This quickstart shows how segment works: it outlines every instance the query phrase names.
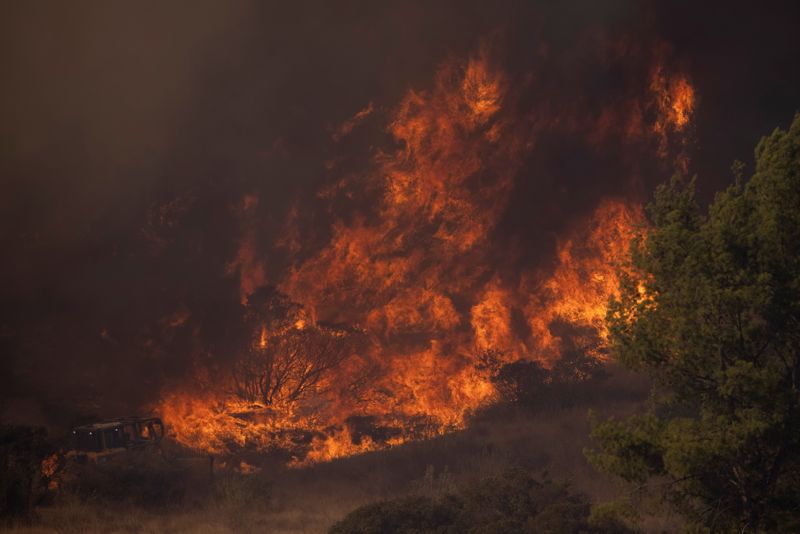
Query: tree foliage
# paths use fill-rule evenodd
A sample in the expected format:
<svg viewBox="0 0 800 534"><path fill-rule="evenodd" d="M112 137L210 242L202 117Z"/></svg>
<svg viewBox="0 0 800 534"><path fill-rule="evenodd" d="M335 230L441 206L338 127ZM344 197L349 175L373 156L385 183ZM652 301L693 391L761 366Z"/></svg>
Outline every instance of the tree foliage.
<svg viewBox="0 0 800 534"><path fill-rule="evenodd" d="M741 179L717 196L705 214L695 200L693 180L686 185L676 178L658 189L648 211L650 227L632 246L631 263L620 298L611 305L608 318L613 356L626 366L649 373L654 383L649 412L621 421L606 421L592 432L602 449L587 454L598 467L634 482L658 482L659 494L681 510L691 523L713 532L800 531L800 114L787 132L777 130L757 144L755 173L746 183Z"/></svg>

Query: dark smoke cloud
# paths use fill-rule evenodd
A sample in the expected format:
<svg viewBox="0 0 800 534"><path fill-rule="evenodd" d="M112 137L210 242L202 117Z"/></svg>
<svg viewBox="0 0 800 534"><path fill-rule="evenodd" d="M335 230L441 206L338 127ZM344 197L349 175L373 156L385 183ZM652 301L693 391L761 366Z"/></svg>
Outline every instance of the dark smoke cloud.
<svg viewBox="0 0 800 534"><path fill-rule="evenodd" d="M245 225L238 209L245 195L257 195L258 254L264 257L268 279L275 280L287 263L286 251L272 246L294 206L310 241L323 240L330 214L313 193L331 178L325 163L341 157L337 168L356 173L367 165L375 148L390 143L380 121L410 87L428 88L439 63L468 56L486 35L501 34L503 62L512 78L535 70L542 91L591 109L594 100L616 95L648 66L643 55L627 68L598 68L587 35L626 35L645 48L661 40L672 49L672 59L688 72L698 94L691 171L699 172L705 196L729 180L728 166L735 157L749 162L754 141L778 125L786 124L800 104L800 47L795 43L800 21L795 2L729 3L715 7L695 2L275 2L59 2L5 3L0 8L0 184L0 241L5 259L0 266L0 385L7 419L17 409L30 419L67 421L76 414L110 414L133 410L152 399L164 382L190 373L194 362L222 363L240 329L239 281L228 273ZM636 181L630 181L631 162L619 161L617 153L588 150L584 140L568 136L544 139L520 172L512 202L498 229L498 247L519 251L519 263L541 262L552 250L553 239L575 214L588 213L601 195L645 195L672 170L642 161ZM377 112L341 144L331 141L332 131L372 101ZM534 60L545 42L549 61Z"/></svg>

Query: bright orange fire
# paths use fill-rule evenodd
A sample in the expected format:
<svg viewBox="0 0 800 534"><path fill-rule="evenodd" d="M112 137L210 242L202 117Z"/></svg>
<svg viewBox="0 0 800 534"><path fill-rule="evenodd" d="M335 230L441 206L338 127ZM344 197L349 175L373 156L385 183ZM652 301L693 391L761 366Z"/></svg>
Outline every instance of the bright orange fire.
<svg viewBox="0 0 800 534"><path fill-rule="evenodd" d="M640 207L607 200L598 207L587 226L580 227L573 236L560 242L557 251L557 265L551 276L541 285L531 288L530 293L533 297L526 310L538 349L551 360L559 358L558 347L549 325L556 320L561 320L577 326L588 327L596 331L602 341L606 339L607 331L604 322L609 298L619 293L618 271L625 267L620 262L626 257L629 246L643 220L643 215Z"/></svg>
<svg viewBox="0 0 800 534"><path fill-rule="evenodd" d="M680 134L684 132L690 123L695 105L695 93L693 87L684 75L670 76L666 73L663 66L659 65L651 72L650 89L654 96L657 109L657 117L652 127L653 132L659 139L658 153L663 157L667 156L671 134ZM688 161L684 154L678 154L676 157L678 168L686 173ZM685 141L685 136L679 138Z"/></svg>
<svg viewBox="0 0 800 534"><path fill-rule="evenodd" d="M502 260L491 242L525 155L532 150L543 124L572 128L581 122L576 116L547 121L515 115L513 102L521 96L493 61L486 46L464 65L448 64L440 70L430 91L409 91L393 112L387 128L397 148L375 154L373 173L336 182L339 190L378 191L378 201L361 212L333 222L328 244L296 261L278 288L304 307L304 316L291 323L296 330L315 329L318 321L356 325L365 331L370 343L327 373L302 399L272 404L245 401L232 394L229 378L205 373L189 387L169 389L158 408L178 441L200 451L225 455L238 449L296 451L292 463L300 465L390 446L462 427L469 413L497 398L487 357L499 365L527 357L549 365L560 357L560 335L554 323L592 330L602 342L607 301L620 290L616 272L643 217L638 204L609 198L558 240L554 263L509 277L494 267ZM649 132L659 144L666 132L683 131L691 117L695 93L685 77L672 78L659 66L643 100L630 108L631 116L617 119L628 136L634 123L643 121L640 110L654 105L659 113ZM240 273L243 303L264 279L264 271L253 250L254 233L247 225L237 258L230 267ZM371 104L334 133L337 140L349 134L374 108ZM587 136L608 128L608 123L621 112L602 112ZM268 350L270 332L266 324L254 333L259 350ZM289 228L295 247L298 233ZM245 216L254 199L245 203Z"/></svg>

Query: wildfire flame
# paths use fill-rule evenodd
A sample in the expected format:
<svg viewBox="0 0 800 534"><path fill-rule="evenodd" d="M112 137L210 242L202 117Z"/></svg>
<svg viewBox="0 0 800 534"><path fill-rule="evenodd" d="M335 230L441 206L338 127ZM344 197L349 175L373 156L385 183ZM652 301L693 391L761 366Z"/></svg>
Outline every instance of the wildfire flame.
<svg viewBox="0 0 800 534"><path fill-rule="evenodd" d="M625 267L620 263L627 255L629 245L643 221L641 207L613 201L605 201L597 208L588 225L581 228L572 236L559 243L557 251L557 266L551 276L536 290L530 292L534 297L528 306L527 313L539 351L554 359L558 358L558 341L548 327L554 320L562 320L572 324L594 329L603 341L607 339L607 330L604 323L609 298L619 293L618 271Z"/></svg>
<svg viewBox="0 0 800 534"><path fill-rule="evenodd" d="M378 192L370 207L333 223L328 244L299 258L277 287L305 309L304 316L291 323L296 330L317 328L317 318L363 327L370 343L329 371L303 400L271 405L243 400L232 394L228 378L203 374L191 388L170 388L158 406L177 440L197 450L224 455L236 449L300 451L289 461L301 465L389 446L459 428L470 412L497 399L488 358L497 366L527 357L550 365L559 358L561 335L552 328L558 322L592 330L602 343L607 333L603 324L608 299L619 291L618 268L643 218L638 203L608 198L557 241L554 263L505 277L492 268L497 252L491 240L512 191L516 174L544 126L570 128L581 122L572 116L549 122L514 113L521 92L512 87L506 74L493 64L488 46L464 64L443 65L429 91L409 90L390 116L387 129L396 148L375 153L373 171L364 176L339 180L335 189L355 196L360 191ZM650 130L661 151L666 149L666 135L685 130L692 115L695 92L684 75L671 76L661 65L655 69L645 99L630 108L631 117L619 119L626 136L642 121L640 110L650 106L658 111ZM253 251L254 234L248 225L232 270L240 269L243 302L264 279L263 265ZM335 132L337 142L352 131L375 107L371 104ZM270 327L262 324L255 334L260 350L269 349ZM601 113L588 136L607 130L612 111ZM245 200L245 218L256 200ZM298 243L298 230L289 228L293 243Z"/></svg>

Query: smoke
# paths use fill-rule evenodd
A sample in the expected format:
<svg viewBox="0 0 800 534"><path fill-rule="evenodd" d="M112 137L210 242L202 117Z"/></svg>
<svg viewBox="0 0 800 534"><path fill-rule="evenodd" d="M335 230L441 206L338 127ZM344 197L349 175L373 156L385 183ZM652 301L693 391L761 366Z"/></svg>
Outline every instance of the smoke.
<svg viewBox="0 0 800 534"><path fill-rule="evenodd" d="M389 127L410 91L431 95L444 68L456 78L485 45L486 61L504 93L500 120L508 129L503 179L494 164L471 178L498 186L497 205L481 206L480 214L491 214L480 261L486 272L471 274L473 286L524 287L524 272L557 269L557 256L578 221L589 219L604 198L642 201L653 187L676 169L676 154L685 154L706 195L727 181L731 159L748 159L756 138L789 119L800 101L796 5L786 1L756 8L737 2L722 11L692 3L500 2L366 2L281 4L194 2L128 4L88 2L3 5L1 20L0 157L0 243L6 259L0 266L0 382L7 420L38 412L61 424L78 415L108 416L134 410L157 399L163 387L206 369L224 369L241 334L242 297L261 283L285 284L289 272L317 258L331 241L336 223L352 230L357 215L374 218L375 189L362 189L403 142ZM692 122L679 139L669 134L668 159L657 155L662 141L647 128L659 115L649 94L655 64L691 82L697 100ZM517 337L527 337L532 326L517 311L506 319ZM472 302L453 302L454 308L469 311Z"/></svg>

